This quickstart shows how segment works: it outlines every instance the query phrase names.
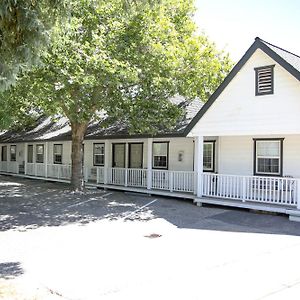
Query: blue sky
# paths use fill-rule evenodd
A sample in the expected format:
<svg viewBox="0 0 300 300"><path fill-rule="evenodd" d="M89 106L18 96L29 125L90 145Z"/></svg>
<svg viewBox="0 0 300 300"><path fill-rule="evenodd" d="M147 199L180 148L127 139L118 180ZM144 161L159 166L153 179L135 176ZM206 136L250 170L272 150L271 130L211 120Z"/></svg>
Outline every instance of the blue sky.
<svg viewBox="0 0 300 300"><path fill-rule="evenodd" d="M223 49L228 52L234 61L238 61L253 42L256 35L269 42L300 55L300 0L251 0L247 1L241 0L195 0L197 11L195 15L195 20L200 30L205 32L209 36L210 40L214 41L219 49Z"/></svg>

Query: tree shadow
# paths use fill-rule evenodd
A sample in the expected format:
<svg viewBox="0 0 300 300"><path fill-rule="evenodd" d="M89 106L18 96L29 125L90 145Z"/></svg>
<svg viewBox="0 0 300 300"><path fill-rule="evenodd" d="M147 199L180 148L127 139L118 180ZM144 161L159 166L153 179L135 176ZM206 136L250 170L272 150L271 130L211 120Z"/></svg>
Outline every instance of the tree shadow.
<svg viewBox="0 0 300 300"><path fill-rule="evenodd" d="M19 262L7 262L3 263L0 263L0 279L13 279L16 277L24 274L24 271Z"/></svg>
<svg viewBox="0 0 300 300"><path fill-rule="evenodd" d="M154 198L141 194L135 194L116 191L107 191L96 189L88 189L82 194L74 194L69 189L69 185L60 183L0 176L0 231L14 230L25 231L46 226L61 226L71 224L83 225L100 220L122 220L126 222L133 221L148 221L159 218L164 219L179 228L241 232L290 235L300 236L300 223L288 221L287 216L256 213L241 209L212 206L198 207L188 200L160 197L155 197L158 201L151 202ZM151 203L148 207L144 205Z"/></svg>

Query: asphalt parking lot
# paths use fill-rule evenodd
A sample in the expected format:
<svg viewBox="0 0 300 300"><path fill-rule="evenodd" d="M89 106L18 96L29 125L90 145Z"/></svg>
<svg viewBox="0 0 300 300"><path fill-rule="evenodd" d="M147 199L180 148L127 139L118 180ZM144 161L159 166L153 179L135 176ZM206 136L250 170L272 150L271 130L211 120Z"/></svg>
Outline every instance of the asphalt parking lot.
<svg viewBox="0 0 300 300"><path fill-rule="evenodd" d="M158 298L179 299L298 299L300 288L300 263L298 258L300 251L300 224L289 221L286 216L271 215L218 207L196 207L191 201L119 192L107 190L90 189L80 195L70 192L65 184L0 176L0 299L154 299Z"/></svg>

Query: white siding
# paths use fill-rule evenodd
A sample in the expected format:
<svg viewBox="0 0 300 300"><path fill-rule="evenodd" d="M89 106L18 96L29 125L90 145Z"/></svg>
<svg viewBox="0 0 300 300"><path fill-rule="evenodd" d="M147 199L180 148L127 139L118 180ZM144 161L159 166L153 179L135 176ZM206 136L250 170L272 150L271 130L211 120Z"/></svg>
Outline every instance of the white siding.
<svg viewBox="0 0 300 300"><path fill-rule="evenodd" d="M281 135L276 136L236 136L235 137L229 136L219 138L219 174L246 175L253 175L254 155L254 143L253 138L284 138L283 143L283 176L289 175L300 179L300 135Z"/></svg>
<svg viewBox="0 0 300 300"><path fill-rule="evenodd" d="M237 74L192 130L190 136L202 135L206 136L237 135L284 134L300 134L300 128L299 116L300 112L300 82L262 51L259 48ZM274 71L274 95L255 96L255 72L253 68L275 64Z"/></svg>
<svg viewBox="0 0 300 300"><path fill-rule="evenodd" d="M162 141L169 142L169 170L188 171L193 171L193 147L194 147L192 138L154 138L152 142L158 141ZM147 147L148 139L113 139L109 141L109 165L106 167L111 167L112 163L112 144L115 143L143 143L143 168L147 168ZM105 143L105 140L84 140L85 148L85 166L89 167L93 166L93 143ZM179 152L183 152L183 161L178 161ZM126 153L126 158L128 157L128 153Z"/></svg>

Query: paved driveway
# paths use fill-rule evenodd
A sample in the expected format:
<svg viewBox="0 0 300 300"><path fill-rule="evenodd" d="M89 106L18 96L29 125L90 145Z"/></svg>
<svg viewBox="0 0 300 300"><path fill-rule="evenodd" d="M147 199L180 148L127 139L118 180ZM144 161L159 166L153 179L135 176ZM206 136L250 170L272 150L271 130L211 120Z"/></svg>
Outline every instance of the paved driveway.
<svg viewBox="0 0 300 300"><path fill-rule="evenodd" d="M287 217L254 213L245 211L212 207L197 207L189 201L123 193L114 191L90 190L81 195L71 193L66 185L55 183L0 176L0 299L134 299L299 299L300 284L300 224L288 221Z"/></svg>

